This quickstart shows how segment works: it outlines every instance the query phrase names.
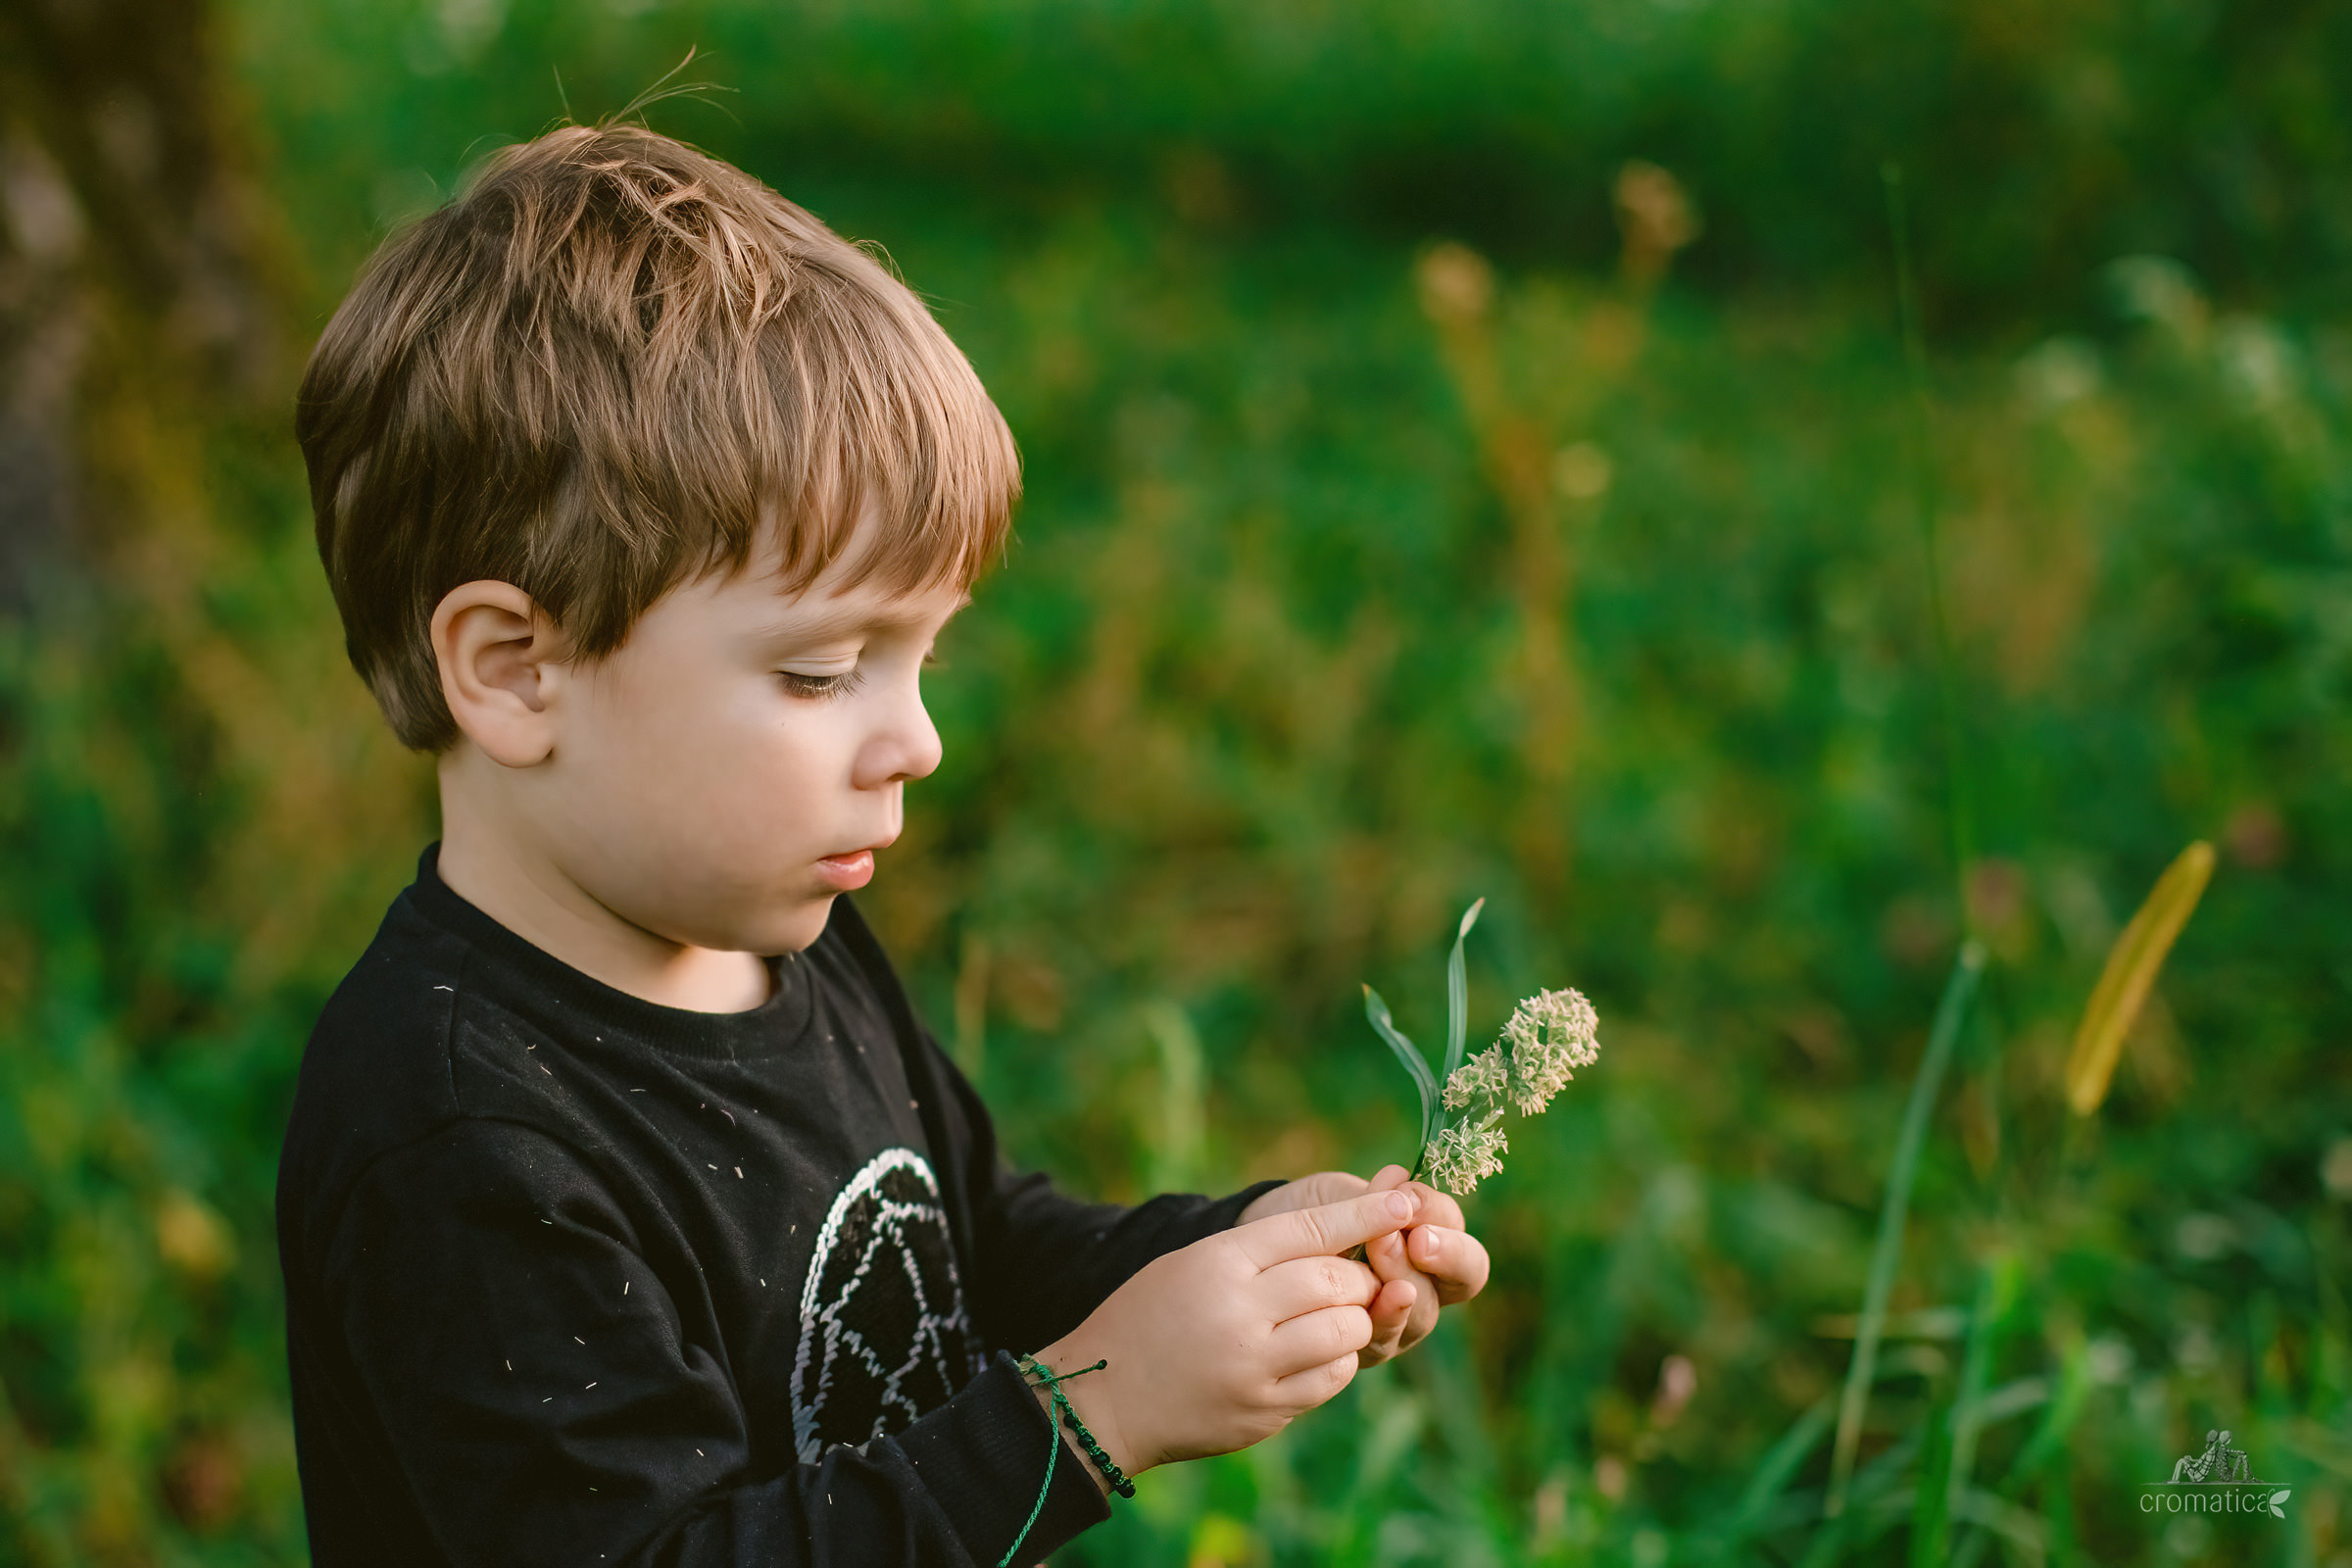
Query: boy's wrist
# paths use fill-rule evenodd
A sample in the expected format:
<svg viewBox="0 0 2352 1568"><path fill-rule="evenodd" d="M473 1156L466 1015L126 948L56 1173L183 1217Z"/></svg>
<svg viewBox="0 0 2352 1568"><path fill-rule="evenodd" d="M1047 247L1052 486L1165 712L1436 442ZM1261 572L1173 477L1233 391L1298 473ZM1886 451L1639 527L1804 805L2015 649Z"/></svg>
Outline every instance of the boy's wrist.
<svg viewBox="0 0 2352 1568"><path fill-rule="evenodd" d="M1075 1462L1079 1468L1094 1484L1098 1492L1107 1497L1111 1489L1108 1479L1094 1465L1081 1448L1075 1434L1066 1429L1060 1419L1050 1391L1043 1386L1033 1386L1032 1392L1050 1424L1056 1433L1064 1450L1061 1463Z"/></svg>
<svg viewBox="0 0 2352 1568"><path fill-rule="evenodd" d="M1057 1386L1078 1419L1111 1461L1130 1479L1152 1466L1129 1445L1118 1418L1117 1368L1114 1362L1100 1372L1065 1379ZM1077 1434L1066 1429L1054 1405L1052 1387L1036 1386L1032 1389L1051 1424L1100 1491L1107 1494L1111 1483L1085 1452ZM1106 1358L1102 1352L1076 1343L1074 1337L1036 1351L1031 1359L1054 1373L1068 1374Z"/></svg>

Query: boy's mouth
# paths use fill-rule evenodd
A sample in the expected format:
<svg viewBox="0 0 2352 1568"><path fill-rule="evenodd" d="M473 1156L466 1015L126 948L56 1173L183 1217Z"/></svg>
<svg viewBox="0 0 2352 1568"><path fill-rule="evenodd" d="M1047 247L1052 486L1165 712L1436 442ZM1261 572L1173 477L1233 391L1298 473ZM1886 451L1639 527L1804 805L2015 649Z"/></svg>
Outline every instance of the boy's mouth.
<svg viewBox="0 0 2352 1568"><path fill-rule="evenodd" d="M874 856L872 849L862 849L846 854L821 858L816 864L824 878L842 891L850 891L863 886L873 877Z"/></svg>

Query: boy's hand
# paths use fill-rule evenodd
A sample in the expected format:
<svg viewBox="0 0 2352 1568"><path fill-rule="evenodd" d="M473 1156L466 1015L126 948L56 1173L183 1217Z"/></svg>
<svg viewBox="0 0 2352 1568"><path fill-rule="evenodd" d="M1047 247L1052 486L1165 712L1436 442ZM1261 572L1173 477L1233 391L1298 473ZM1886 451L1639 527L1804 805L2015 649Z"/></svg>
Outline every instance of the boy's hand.
<svg viewBox="0 0 2352 1568"><path fill-rule="evenodd" d="M1384 1288L1372 1269L1341 1254L1399 1230L1415 1213L1411 1194L1366 1192L1346 1201L1295 1209L1246 1223L1152 1261L1115 1292L1069 1336L1036 1352L1038 1360L1064 1374L1105 1359L1106 1369L1065 1383L1061 1390L1112 1459L1131 1476L1164 1462L1230 1451L1259 1442L1347 1386L1374 1333L1368 1307Z"/></svg>
<svg viewBox="0 0 2352 1568"><path fill-rule="evenodd" d="M1383 1168L1370 1182L1370 1191L1404 1190L1418 1200L1414 1221L1407 1229L1368 1243L1365 1257L1383 1283L1383 1304L1408 1284L1415 1293L1405 1311L1385 1319L1375 1307L1375 1341L1360 1357L1365 1365L1377 1364L1416 1346L1435 1326L1442 1307L1454 1305L1478 1296L1489 1279L1490 1261L1484 1246L1468 1232L1457 1200L1424 1182L1408 1182L1404 1167L1394 1165Z"/></svg>
<svg viewBox="0 0 2352 1568"><path fill-rule="evenodd" d="M1419 1203L1410 1227L1367 1244L1366 1259L1383 1285L1370 1309L1374 1332L1372 1341L1358 1356L1361 1366L1376 1365L1412 1348L1434 1328L1441 1308L1474 1298L1488 1281L1490 1266L1486 1250L1467 1230L1457 1201L1424 1183L1406 1182L1408 1173L1401 1165L1389 1165L1368 1182L1348 1172L1327 1170L1262 1194L1240 1217L1243 1224L1293 1209L1402 1187Z"/></svg>

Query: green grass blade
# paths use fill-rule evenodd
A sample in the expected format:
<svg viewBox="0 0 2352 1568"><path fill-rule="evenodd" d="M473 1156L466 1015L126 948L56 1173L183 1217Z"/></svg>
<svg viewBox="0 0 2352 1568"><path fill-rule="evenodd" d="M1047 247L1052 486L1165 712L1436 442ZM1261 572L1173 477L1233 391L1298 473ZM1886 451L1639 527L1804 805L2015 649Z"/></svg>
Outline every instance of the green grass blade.
<svg viewBox="0 0 2352 1568"><path fill-rule="evenodd" d="M1825 1512L1834 1519L1842 1511L1850 1483L1891 1288L1900 1258L1910 1194L1932 1108L1985 963L1985 949L1973 939L1963 944L1938 1006L1927 1048L1917 1071L1897 1142L1869 1270L1852 1359L1841 1397Z"/></svg>
<svg viewBox="0 0 2352 1568"><path fill-rule="evenodd" d="M1952 1507L1952 1518L1977 1527L1981 1534L1969 1540L1998 1538L2011 1548L2007 1554L2011 1560L2034 1564L2048 1561L2053 1531L2035 1514L1985 1492L1968 1488L1956 1495Z"/></svg>
<svg viewBox="0 0 2352 1568"><path fill-rule="evenodd" d="M2062 1357L2058 1388L2035 1431L2021 1448L1999 1488L1999 1494L2014 1501L2047 1464L2064 1453L2069 1440L2094 1387L2087 1348L2078 1340L2067 1347Z"/></svg>
<svg viewBox="0 0 2352 1568"><path fill-rule="evenodd" d="M1861 1552L1909 1519L1905 1482L1916 1475L1923 1446L1923 1433L1915 1427L1863 1466L1854 1474L1846 1510L1835 1517L1826 1517L1800 1561L1800 1568L1828 1568Z"/></svg>
<svg viewBox="0 0 2352 1568"><path fill-rule="evenodd" d="M1961 1371L1950 1405L1934 1412L1931 1448L1920 1472L1913 1512L1909 1558L1916 1568L1942 1568L1954 1558L1955 1526L1962 1523L1962 1500L1968 1494L1998 1333L2014 1295L2017 1270L2014 1260L1997 1255L1984 1266L1970 1318Z"/></svg>
<svg viewBox="0 0 2352 1568"><path fill-rule="evenodd" d="M1927 1418L1926 1441L1910 1509L1909 1561L1912 1568L1945 1568L1950 1533L1947 1493L1942 1478L1950 1462L1958 1403L1938 1400L1932 1407Z"/></svg>
<svg viewBox="0 0 2352 1568"><path fill-rule="evenodd" d="M1412 1077L1420 1098L1422 1115L1420 1141L1424 1149L1435 1136L1439 1102L1436 1080L1426 1059L1418 1049L1395 1027L1390 1010L1384 1000L1368 984L1363 987L1367 1018Z"/></svg>
<svg viewBox="0 0 2352 1568"><path fill-rule="evenodd" d="M2015 1257L2000 1253L1984 1264L1971 1320L1957 1392L1950 1414L1950 1441L1935 1530L1914 1533L1914 1561L1943 1564L1952 1554L1953 1526L1962 1519L1962 1499L1972 1493L1971 1483L1999 1337L2020 1290L2022 1269ZM1923 1495L1935 1479L1932 1471L1922 1471Z"/></svg>
<svg viewBox="0 0 2352 1568"><path fill-rule="evenodd" d="M1758 1464L1721 1536L1716 1555L1718 1561L1735 1562L1738 1548L1762 1518L1829 1430L1836 1411L1836 1400L1826 1396L1802 1412Z"/></svg>
<svg viewBox="0 0 2352 1568"><path fill-rule="evenodd" d="M1466 1049L1467 1005L1466 967L1464 944L1482 909L1484 902L1482 897L1470 906L1462 917L1448 960L1447 973L1448 1001L1448 1031L1444 1072L1440 1076L1441 1081L1450 1078L1463 1061Z"/></svg>

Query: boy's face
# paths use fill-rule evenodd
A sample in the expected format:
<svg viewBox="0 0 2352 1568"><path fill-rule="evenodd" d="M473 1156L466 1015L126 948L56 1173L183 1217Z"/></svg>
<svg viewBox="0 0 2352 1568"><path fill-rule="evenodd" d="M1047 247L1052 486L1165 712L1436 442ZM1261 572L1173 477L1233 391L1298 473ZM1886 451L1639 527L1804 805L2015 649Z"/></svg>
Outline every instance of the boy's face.
<svg viewBox="0 0 2352 1568"><path fill-rule="evenodd" d="M753 570L687 583L656 602L613 655L568 672L553 756L534 781L531 827L548 861L620 918L669 941L716 950L768 954L804 950L823 932L834 897L869 881L875 855L901 833L904 784L936 768L942 744L919 696L918 676L936 636L966 598L954 584L907 597L864 585L839 591L836 569L794 597L757 564Z"/></svg>

